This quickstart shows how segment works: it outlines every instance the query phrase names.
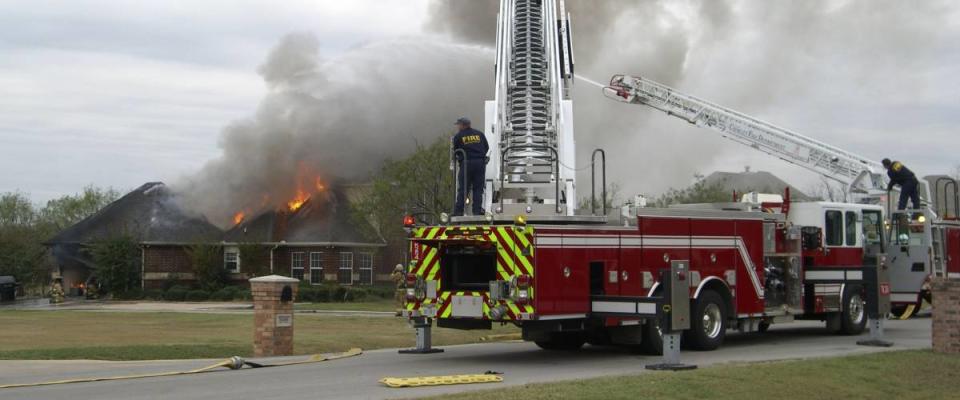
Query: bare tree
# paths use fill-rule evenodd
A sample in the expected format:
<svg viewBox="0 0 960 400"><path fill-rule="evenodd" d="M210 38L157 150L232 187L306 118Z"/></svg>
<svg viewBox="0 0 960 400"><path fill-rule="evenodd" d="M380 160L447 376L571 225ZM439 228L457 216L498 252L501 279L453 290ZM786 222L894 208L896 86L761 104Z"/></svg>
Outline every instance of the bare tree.
<svg viewBox="0 0 960 400"><path fill-rule="evenodd" d="M819 183L812 186L808 189L808 194L812 197L823 201L838 202L842 202L846 200L848 194L847 191L847 187L837 182L832 181L821 175Z"/></svg>

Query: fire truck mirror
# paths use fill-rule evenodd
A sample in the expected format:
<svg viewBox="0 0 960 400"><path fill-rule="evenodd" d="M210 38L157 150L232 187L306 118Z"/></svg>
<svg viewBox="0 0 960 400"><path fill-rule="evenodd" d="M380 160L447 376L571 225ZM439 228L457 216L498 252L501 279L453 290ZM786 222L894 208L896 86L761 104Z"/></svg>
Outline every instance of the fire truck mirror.
<svg viewBox="0 0 960 400"><path fill-rule="evenodd" d="M671 263L669 289L665 296L669 296L668 298L670 306L668 331L680 331L690 328L690 310L689 287L686 277L689 272L689 263L685 260L673 260Z"/></svg>

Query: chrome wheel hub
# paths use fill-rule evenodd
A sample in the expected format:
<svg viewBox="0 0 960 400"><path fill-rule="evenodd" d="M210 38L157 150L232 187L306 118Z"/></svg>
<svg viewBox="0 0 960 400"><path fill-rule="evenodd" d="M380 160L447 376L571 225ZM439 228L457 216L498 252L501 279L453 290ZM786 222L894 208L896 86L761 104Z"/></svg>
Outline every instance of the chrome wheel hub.
<svg viewBox="0 0 960 400"><path fill-rule="evenodd" d="M856 325L860 323L864 318L865 314L864 303L862 299L859 294L855 294L850 297L849 302L847 306L849 311L850 322Z"/></svg>
<svg viewBox="0 0 960 400"><path fill-rule="evenodd" d="M711 303L706 305L702 317L702 324L704 332L708 338L713 338L718 337L722 328L722 314L718 305Z"/></svg>

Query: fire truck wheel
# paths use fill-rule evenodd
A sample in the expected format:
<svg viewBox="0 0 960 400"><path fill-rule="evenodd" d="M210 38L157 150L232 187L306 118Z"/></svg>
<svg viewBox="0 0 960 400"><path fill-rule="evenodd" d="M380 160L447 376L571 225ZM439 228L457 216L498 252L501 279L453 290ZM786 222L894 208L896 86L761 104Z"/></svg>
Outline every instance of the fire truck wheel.
<svg viewBox="0 0 960 400"><path fill-rule="evenodd" d="M663 345L662 331L661 331L658 319L648 319L643 324L641 342L638 349L641 354L650 355L662 355Z"/></svg>
<svg viewBox="0 0 960 400"><path fill-rule="evenodd" d="M841 312L841 333L848 335L854 335L862 333L866 325L866 319L865 303L862 296L862 288L858 286L849 286L845 291L843 298L843 309Z"/></svg>
<svg viewBox="0 0 960 400"><path fill-rule="evenodd" d="M721 296L713 290L703 291L694 303L691 318L690 329L684 332L684 337L693 349L702 350L713 350L719 347L723 342L727 328L726 306Z"/></svg>
<svg viewBox="0 0 960 400"><path fill-rule="evenodd" d="M582 347L586 341L586 340L583 334L579 332L555 332L549 335L549 339L545 340L535 341L535 344L542 349L547 350L576 350Z"/></svg>
<svg viewBox="0 0 960 400"><path fill-rule="evenodd" d="M757 329L758 327L758 332L763 333L767 332L771 324L767 321L760 321L758 324Z"/></svg>

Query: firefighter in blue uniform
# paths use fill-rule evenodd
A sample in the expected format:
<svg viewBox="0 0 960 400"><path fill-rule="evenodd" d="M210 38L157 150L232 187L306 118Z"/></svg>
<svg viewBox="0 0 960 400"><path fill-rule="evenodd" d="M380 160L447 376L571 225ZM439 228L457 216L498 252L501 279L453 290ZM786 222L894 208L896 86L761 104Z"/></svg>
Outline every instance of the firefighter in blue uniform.
<svg viewBox="0 0 960 400"><path fill-rule="evenodd" d="M459 131L453 138L453 144L454 154L459 165L457 180L458 179L455 209L453 215L460 216L464 215L465 202L467 191L472 192L471 206L473 215L482 215L484 212L482 208L486 162L489 146L484 134L477 130L471 128L471 121L465 117L460 117L455 124ZM463 149L463 153L456 151ZM462 160L464 153L466 159Z"/></svg>
<svg viewBox="0 0 960 400"><path fill-rule="evenodd" d="M898 161L891 161L890 159L884 158L882 163L887 172L890 181L887 188L888 191L892 190L894 185L899 185L901 189L898 205L898 210L905 209L908 199L912 202L913 209L920 209L920 202L917 190L919 183L914 173Z"/></svg>

